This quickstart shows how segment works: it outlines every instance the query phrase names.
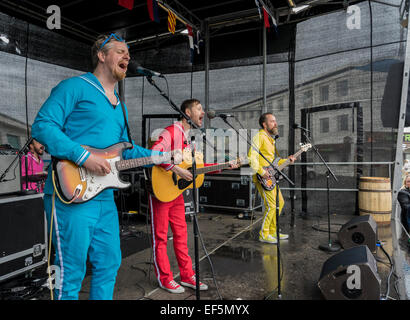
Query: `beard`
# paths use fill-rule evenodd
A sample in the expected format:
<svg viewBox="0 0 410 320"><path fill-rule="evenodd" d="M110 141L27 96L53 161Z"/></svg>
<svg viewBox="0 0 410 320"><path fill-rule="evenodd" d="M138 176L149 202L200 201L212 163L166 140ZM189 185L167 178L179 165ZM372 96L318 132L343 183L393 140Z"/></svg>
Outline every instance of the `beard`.
<svg viewBox="0 0 410 320"><path fill-rule="evenodd" d="M278 135L278 129L279 128L275 127L267 131L270 133L270 134L274 136L274 135Z"/></svg>
<svg viewBox="0 0 410 320"><path fill-rule="evenodd" d="M114 69L112 73L115 80L116 79L117 81L121 81L126 77L126 73L118 71L119 70Z"/></svg>

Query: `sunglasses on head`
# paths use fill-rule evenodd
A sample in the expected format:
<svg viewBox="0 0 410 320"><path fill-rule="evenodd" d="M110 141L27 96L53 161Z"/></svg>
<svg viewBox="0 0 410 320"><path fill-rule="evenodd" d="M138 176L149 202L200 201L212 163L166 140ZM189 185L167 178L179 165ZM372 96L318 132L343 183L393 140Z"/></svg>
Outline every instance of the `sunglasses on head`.
<svg viewBox="0 0 410 320"><path fill-rule="evenodd" d="M103 48L106 43L108 43L108 41L112 38L113 38L120 42L125 42L125 40L113 33L111 33L108 38L107 37L101 45L99 49L100 51ZM127 47L129 48L128 44Z"/></svg>

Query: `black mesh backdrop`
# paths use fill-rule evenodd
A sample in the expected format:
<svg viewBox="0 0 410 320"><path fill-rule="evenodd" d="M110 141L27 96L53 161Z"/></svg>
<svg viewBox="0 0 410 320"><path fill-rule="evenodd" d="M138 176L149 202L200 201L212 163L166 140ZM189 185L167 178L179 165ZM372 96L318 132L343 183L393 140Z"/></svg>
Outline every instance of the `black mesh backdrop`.
<svg viewBox="0 0 410 320"><path fill-rule="evenodd" d="M280 135L278 145L282 156L289 154L290 124L297 123L311 130L314 141L339 178L339 184L330 183L332 188L355 189L358 175L388 176L393 174L385 164L366 165L361 162L390 162L394 159L396 129L383 125L381 113L388 72L391 65L404 60L406 32L400 25L400 10L380 3L371 3L371 11L367 0L357 5L360 10L360 28L350 30L347 23L349 17L346 10L320 16L296 24L296 33L294 75L289 59L292 46L291 25L283 26L274 31L267 32L268 49L266 83L266 110L274 112L278 119ZM9 42L0 41L1 91L6 98L0 102L1 124L1 143L14 140L13 135L25 139L26 117L30 126L38 109L48 96L51 89L61 80L88 70L90 66L88 46L66 38L45 28L29 26L24 22L0 14L1 32L8 35ZM258 23L249 26L249 30L241 36L229 28L211 32L209 108L234 114L246 129L258 129L257 120L263 109L262 26ZM204 46L192 67L189 61L188 38L182 38L177 41L165 42L146 50L131 48L133 59L146 67L167 73L168 84L162 79L154 79L159 87L166 92L177 106L184 100L193 96L205 103ZM125 80L125 92L132 134L138 143L142 143L142 114L168 114L174 112L165 99L143 77L132 77ZM300 164L296 166L295 182L297 187L313 189L304 193L297 191L296 210L306 210L310 213L326 211L325 188L324 170L321 164L305 166L303 173ZM337 203L342 199L351 199L342 206L332 206L332 213L351 213L355 211L354 192L331 192L331 203ZM156 120L151 122L150 131L165 126L172 120ZM25 75L27 40L29 44L27 70L27 113L25 101ZM304 154L304 162L316 163L320 160L311 152ZM209 122L211 128L228 128L219 118ZM301 132L296 129L294 150L298 150L301 139ZM399 6L399 0L384 1ZM233 126L241 127L233 118ZM294 95L294 110L291 99ZM288 80L294 78L294 85ZM360 161L359 165L349 163Z"/></svg>

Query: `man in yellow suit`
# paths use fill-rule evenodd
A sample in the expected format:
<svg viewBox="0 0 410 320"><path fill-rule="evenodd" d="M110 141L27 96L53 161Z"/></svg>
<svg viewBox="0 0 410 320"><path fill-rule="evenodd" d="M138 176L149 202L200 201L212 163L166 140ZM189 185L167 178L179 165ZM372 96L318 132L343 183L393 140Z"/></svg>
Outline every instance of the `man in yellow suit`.
<svg viewBox="0 0 410 320"><path fill-rule="evenodd" d="M261 128L257 134L253 138L253 147L250 148L248 154L250 165L254 172L253 181L255 184L257 189L264 201L265 208L263 220L260 232L259 233L259 241L273 244L277 244L276 223L276 186L272 191L265 190L255 175L258 174L264 178L269 178L269 172L262 167L270 165L257 151L258 150L263 154L265 158L272 162L279 156L275 146L275 141L274 137L278 134L277 122L275 116L271 113L263 113L259 119L259 124ZM279 189L279 215L284 207L284 199ZM288 239L288 235L280 233L280 240ZM292 155L287 158L293 163L297 159ZM279 159L277 166L281 165L287 159Z"/></svg>

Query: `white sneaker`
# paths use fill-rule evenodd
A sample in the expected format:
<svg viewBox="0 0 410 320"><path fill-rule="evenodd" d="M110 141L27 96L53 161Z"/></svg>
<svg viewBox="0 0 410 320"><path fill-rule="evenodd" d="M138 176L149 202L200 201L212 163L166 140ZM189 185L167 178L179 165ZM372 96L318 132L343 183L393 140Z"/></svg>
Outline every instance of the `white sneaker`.
<svg viewBox="0 0 410 320"><path fill-rule="evenodd" d="M186 281L181 281L181 285L189 287L193 289L196 289L196 277L194 274L190 279L185 282ZM208 286L205 284L201 282L200 281L199 286L200 291L208 290Z"/></svg>
<svg viewBox="0 0 410 320"><path fill-rule="evenodd" d="M277 244L277 239L275 237L269 236L266 239L260 236L259 237L259 241L261 242L273 244Z"/></svg>
<svg viewBox="0 0 410 320"><path fill-rule="evenodd" d="M174 280L171 280L168 284L164 285L160 285L161 287L162 288L167 291L173 293L181 293L185 292L185 289L181 286Z"/></svg>
<svg viewBox="0 0 410 320"><path fill-rule="evenodd" d="M280 233L279 236L280 234L280 240L285 240L289 238L289 235L288 234L284 234ZM276 236L270 235L269 234L268 238L274 238L276 241Z"/></svg>

